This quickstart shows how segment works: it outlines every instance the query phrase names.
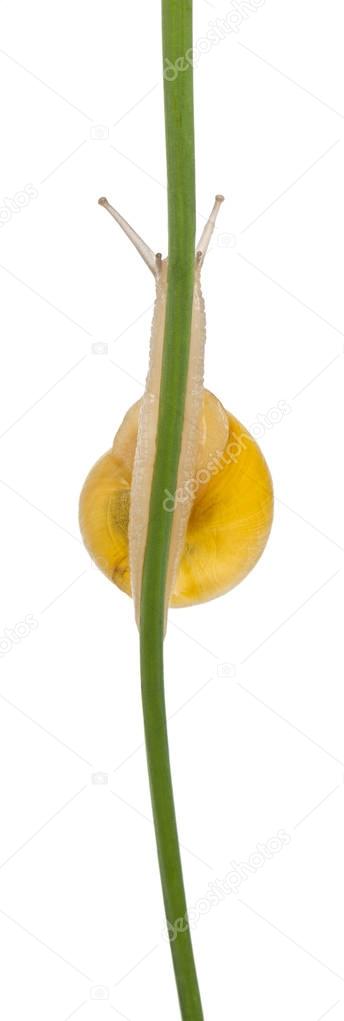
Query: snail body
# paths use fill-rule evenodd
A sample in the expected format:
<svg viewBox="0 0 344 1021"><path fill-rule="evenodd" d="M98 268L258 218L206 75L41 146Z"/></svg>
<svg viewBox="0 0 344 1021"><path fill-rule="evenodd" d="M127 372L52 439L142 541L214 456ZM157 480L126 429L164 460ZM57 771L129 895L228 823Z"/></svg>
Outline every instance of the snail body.
<svg viewBox="0 0 344 1021"><path fill-rule="evenodd" d="M222 196L217 196L213 210L199 242L195 261L191 340L182 437L176 492L161 494L164 510L173 515L166 590L166 606L186 606L212 599L228 591L246 576L262 554L271 528L273 509L273 494L271 478L266 462L256 442L235 417L224 409L220 401L203 386L205 334L205 312L200 280L202 263L210 240ZM115 437L112 448L94 466L86 479L80 498L80 527L86 547L102 571L123 591L133 596L137 621L139 620L141 584L157 432L167 285L168 260L155 255L104 198L99 203L105 206L133 242L155 277L156 297L151 336L149 367L144 395L127 413Z"/></svg>

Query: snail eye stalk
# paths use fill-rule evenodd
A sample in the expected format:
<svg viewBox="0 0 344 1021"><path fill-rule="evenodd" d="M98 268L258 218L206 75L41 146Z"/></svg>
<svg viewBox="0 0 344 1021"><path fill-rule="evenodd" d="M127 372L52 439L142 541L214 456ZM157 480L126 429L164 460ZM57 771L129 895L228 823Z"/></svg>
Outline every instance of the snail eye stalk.
<svg viewBox="0 0 344 1021"><path fill-rule="evenodd" d="M104 207L111 215L119 225L132 243L154 276L156 275L156 257L151 249L133 229L117 210L116 211L104 196L98 199L98 204Z"/></svg>
<svg viewBox="0 0 344 1021"><path fill-rule="evenodd" d="M211 213L202 233L196 249L198 259L201 264L203 263L215 226L218 213L221 205L224 200L224 196L220 195L216 195L214 205Z"/></svg>

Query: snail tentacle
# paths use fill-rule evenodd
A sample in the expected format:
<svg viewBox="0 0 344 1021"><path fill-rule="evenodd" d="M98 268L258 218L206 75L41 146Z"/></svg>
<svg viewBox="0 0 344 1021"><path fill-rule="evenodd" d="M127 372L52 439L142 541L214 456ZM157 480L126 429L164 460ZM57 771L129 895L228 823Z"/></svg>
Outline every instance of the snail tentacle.
<svg viewBox="0 0 344 1021"><path fill-rule="evenodd" d="M214 229L218 213L221 205L224 200L224 195L217 194L215 197L214 205L210 215L202 233L196 249L197 257L199 264L203 263Z"/></svg>
<svg viewBox="0 0 344 1021"><path fill-rule="evenodd" d="M98 204L104 207L112 216L122 229L134 246L152 273L156 278L157 272L157 267L159 252L156 256L154 253L133 228L129 224L124 218L108 201L106 197L102 197L98 199Z"/></svg>

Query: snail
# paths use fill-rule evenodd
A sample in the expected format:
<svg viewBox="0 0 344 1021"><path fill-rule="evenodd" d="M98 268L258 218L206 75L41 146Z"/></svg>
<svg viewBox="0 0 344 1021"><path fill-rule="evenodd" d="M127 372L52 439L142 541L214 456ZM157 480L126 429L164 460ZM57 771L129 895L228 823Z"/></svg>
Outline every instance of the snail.
<svg viewBox="0 0 344 1021"><path fill-rule="evenodd" d="M203 384L205 335L205 310L201 287L201 270L223 196L217 194L213 208L196 249L190 351L182 438L176 493L162 493L163 507L173 518L165 596L165 619L168 606L184 607L212 599L230 590L250 572L264 550L271 528L273 512L273 490L269 469L256 441L240 423ZM153 252L104 197L98 201L114 218L132 242L155 278L156 296L151 334L149 366L144 395L127 412L110 449L92 468L84 484L80 499L80 528L87 550L107 577L126 593L133 596L137 623L139 621L141 585L156 442L167 286L168 260ZM170 415L176 413L171 402Z"/></svg>

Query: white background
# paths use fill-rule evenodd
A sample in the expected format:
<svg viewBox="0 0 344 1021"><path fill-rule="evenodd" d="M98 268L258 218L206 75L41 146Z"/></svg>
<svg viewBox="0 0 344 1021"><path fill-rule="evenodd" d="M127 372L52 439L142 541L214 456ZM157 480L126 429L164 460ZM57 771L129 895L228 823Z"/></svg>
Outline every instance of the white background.
<svg viewBox="0 0 344 1021"><path fill-rule="evenodd" d="M1 743L2 767L0 921L2 975L0 991L2 1017L89 1021L114 1017L137 1021L175 1021L179 1017L168 946L163 938L163 917L142 738L137 635L131 603L92 566L78 536L78 494L90 466L108 448L128 406L142 394L147 363L153 284L147 269L96 200L105 193L154 249L166 252L166 196L159 4L66 1L22 4L4 1L0 66L3 96L0 212L2 355L1 388ZM343 370L343 146L344 116L341 2L267 0L198 61L195 71L199 231L218 190L227 196L203 273L208 325L206 383L249 428L284 400L290 408L278 425L264 424L260 442L273 474L276 499L275 523L266 552L252 575L227 597L204 606L171 612L166 647L166 682L175 791L189 905L205 897L209 886L285 829L290 842L198 921L194 942L207 1021L344 1019L343 910L343 737L341 568L344 546L341 509ZM196 0L195 40L203 39L211 21L232 11L229 0ZM37 624L26 637L8 637L29 613ZM38 192L23 208L15 197L29 184Z"/></svg>

